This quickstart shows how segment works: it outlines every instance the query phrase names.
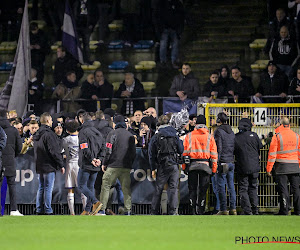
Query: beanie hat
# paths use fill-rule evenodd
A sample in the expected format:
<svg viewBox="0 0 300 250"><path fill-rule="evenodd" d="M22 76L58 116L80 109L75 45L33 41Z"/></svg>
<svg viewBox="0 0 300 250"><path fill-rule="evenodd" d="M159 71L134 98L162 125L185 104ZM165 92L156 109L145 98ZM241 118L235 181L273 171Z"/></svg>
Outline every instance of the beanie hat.
<svg viewBox="0 0 300 250"><path fill-rule="evenodd" d="M198 116L197 117L196 124L202 124L206 125L206 119L204 115L200 115Z"/></svg>
<svg viewBox="0 0 300 250"><path fill-rule="evenodd" d="M141 123L145 123L150 129L152 121L150 117L144 117L141 119Z"/></svg>

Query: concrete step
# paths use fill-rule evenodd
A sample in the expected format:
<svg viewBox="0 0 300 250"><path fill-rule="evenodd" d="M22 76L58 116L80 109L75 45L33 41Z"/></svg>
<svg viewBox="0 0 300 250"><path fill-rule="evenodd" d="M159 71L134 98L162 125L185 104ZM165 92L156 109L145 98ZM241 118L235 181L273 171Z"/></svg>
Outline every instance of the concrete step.
<svg viewBox="0 0 300 250"><path fill-rule="evenodd" d="M249 33L243 34L229 34L215 33L212 33L208 34L199 34L197 38L201 41L207 39L210 41L241 41L250 42L252 39L250 34Z"/></svg>
<svg viewBox="0 0 300 250"><path fill-rule="evenodd" d="M212 60L212 58L219 58L228 59L235 58L237 61L240 57L240 53L234 53L230 51L224 52L214 51L212 51L208 53L201 53L189 54L185 56L185 61L199 61L208 60Z"/></svg>
<svg viewBox="0 0 300 250"><path fill-rule="evenodd" d="M201 33L205 34L208 33L213 34L211 33L228 34L226 33L234 34L238 33L239 34L250 34L255 32L256 26L257 25L244 26L240 25L224 27L217 26L211 25L205 25L203 28L203 25L198 25L195 27L202 29L201 32Z"/></svg>
<svg viewBox="0 0 300 250"><path fill-rule="evenodd" d="M190 43L190 48L195 48L199 47L205 49L209 48L213 49L212 48L220 50L221 49L227 50L235 48L244 48L248 46L249 44L249 42L245 41L234 41L236 42L228 41L194 41Z"/></svg>
<svg viewBox="0 0 300 250"><path fill-rule="evenodd" d="M238 24L247 26L251 25L255 26L258 25L259 21L259 19L255 18L254 19L248 18L250 19L243 18L239 18L231 17L224 19L226 18L220 17L215 17L211 19L206 19L205 18L203 26L209 26L228 27L234 26Z"/></svg>

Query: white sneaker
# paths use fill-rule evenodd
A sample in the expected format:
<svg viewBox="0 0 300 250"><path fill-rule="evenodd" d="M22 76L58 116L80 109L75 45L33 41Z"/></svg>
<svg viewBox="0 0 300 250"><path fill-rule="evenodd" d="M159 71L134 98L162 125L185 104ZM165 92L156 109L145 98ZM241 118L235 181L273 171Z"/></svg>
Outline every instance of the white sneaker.
<svg viewBox="0 0 300 250"><path fill-rule="evenodd" d="M17 210L16 211L12 211L10 212L10 216L25 216L22 214Z"/></svg>

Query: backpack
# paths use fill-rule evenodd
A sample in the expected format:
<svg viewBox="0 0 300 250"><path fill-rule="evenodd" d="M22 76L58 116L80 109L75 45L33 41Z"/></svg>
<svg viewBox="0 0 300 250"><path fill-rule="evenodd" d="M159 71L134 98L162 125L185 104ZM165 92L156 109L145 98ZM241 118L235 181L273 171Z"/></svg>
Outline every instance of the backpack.
<svg viewBox="0 0 300 250"><path fill-rule="evenodd" d="M172 160L177 162L177 154L178 156L177 147L177 137L173 136L165 136L160 133L158 133L157 136L157 150L158 148L157 159L159 164L166 163L167 160L172 159Z"/></svg>

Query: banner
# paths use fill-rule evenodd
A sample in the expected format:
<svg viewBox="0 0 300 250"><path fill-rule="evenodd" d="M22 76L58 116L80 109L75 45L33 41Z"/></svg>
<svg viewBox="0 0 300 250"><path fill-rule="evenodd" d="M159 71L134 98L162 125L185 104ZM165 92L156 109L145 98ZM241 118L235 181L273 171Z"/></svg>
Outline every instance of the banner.
<svg viewBox="0 0 300 250"><path fill-rule="evenodd" d="M25 155L21 155L16 158L16 178L17 200L17 204L35 204L39 181L36 173L33 153L33 149L30 149ZM154 181L151 176L151 172L148 160L148 156L145 150L137 147L136 156L131 174L132 204L151 204L154 190ZM57 170L53 193L52 203L67 204L67 190L64 186L65 175L63 175ZM181 203L189 203L188 193L187 176L182 172L180 182L180 191ZM76 187L75 192L75 203L81 204L80 193ZM113 197L114 197L113 203L117 203L116 192L115 192ZM9 204L9 198L7 193L6 203Z"/></svg>
<svg viewBox="0 0 300 250"><path fill-rule="evenodd" d="M163 114L170 113L174 113L179 112L183 109L185 108L188 110L189 114L197 114L197 100L186 99L185 101L170 99L171 100L165 99L163 101Z"/></svg>

